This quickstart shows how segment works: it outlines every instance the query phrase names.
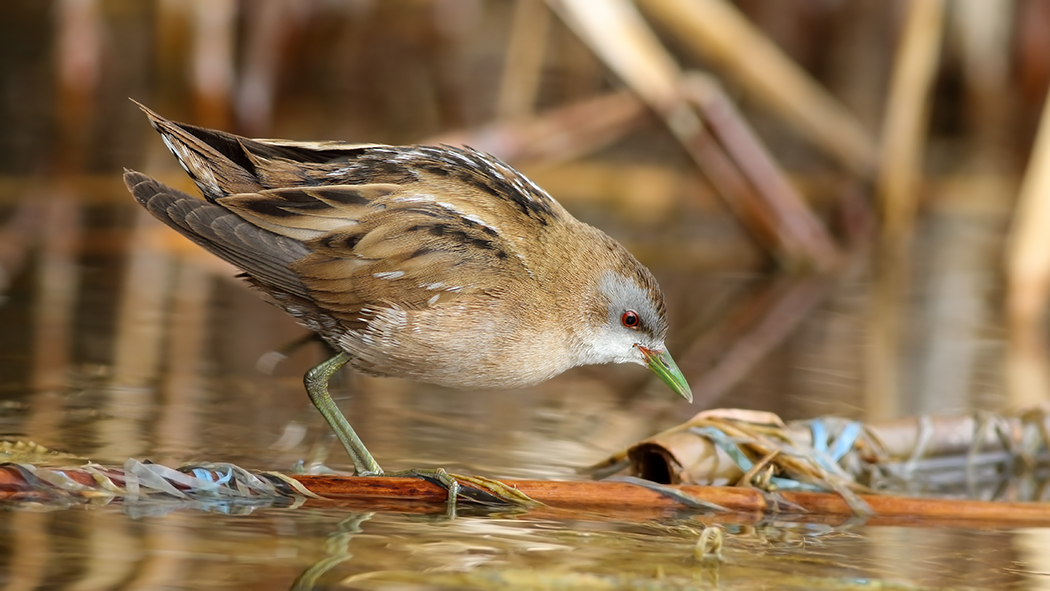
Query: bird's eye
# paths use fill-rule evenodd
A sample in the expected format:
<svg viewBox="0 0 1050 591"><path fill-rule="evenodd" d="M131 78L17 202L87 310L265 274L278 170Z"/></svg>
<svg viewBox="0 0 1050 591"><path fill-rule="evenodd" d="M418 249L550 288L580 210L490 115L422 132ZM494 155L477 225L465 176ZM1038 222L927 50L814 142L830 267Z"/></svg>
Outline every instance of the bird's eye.
<svg viewBox="0 0 1050 591"><path fill-rule="evenodd" d="M637 313L632 310L627 310L622 314L621 321L622 325L631 329L637 329L640 325L640 319Z"/></svg>

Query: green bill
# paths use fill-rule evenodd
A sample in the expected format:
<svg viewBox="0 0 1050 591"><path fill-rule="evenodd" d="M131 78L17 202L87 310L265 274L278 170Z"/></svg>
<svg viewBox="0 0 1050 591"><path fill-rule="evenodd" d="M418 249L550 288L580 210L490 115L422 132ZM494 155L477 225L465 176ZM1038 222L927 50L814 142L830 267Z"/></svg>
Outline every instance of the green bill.
<svg viewBox="0 0 1050 591"><path fill-rule="evenodd" d="M638 345L638 348L642 353L646 360L648 367L662 379L670 388L691 403L693 401L691 390L685 378L668 351L657 351Z"/></svg>

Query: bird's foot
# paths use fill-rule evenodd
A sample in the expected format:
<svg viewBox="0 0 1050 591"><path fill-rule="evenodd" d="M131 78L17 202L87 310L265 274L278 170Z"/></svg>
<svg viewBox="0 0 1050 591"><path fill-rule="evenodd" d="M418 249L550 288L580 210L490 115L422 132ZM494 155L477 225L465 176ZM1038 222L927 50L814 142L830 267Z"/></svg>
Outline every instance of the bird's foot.
<svg viewBox="0 0 1050 591"><path fill-rule="evenodd" d="M531 508L542 504L516 489L496 480L478 476L467 476L449 473L440 467L436 469L415 469L394 473L383 473L377 475L392 476L413 477L422 479L442 487L448 492L446 515L451 518L455 517L457 502L460 498L491 507Z"/></svg>
<svg viewBox="0 0 1050 591"><path fill-rule="evenodd" d="M312 402L329 424L336 436L343 445L355 467L355 473L360 476L405 476L425 479L448 490L447 515L455 517L456 503L459 497L481 504L492 506L525 508L541 504L515 489L497 481L481 477L451 475L443 469L413 470L395 473L385 473L368 451L359 437L333 402L328 389L328 382L333 373L350 361L350 356L343 351L309 370L304 377L304 384Z"/></svg>

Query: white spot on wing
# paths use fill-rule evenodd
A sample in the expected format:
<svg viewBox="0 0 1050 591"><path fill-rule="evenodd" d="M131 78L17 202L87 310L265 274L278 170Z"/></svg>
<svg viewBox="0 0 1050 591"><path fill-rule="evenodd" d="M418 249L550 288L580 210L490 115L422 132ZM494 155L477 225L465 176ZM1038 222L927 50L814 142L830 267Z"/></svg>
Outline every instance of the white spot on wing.
<svg viewBox="0 0 1050 591"><path fill-rule="evenodd" d="M373 277L380 279L395 279L401 277L405 274L403 271L391 271L389 272L383 272L373 273Z"/></svg>
<svg viewBox="0 0 1050 591"><path fill-rule="evenodd" d="M432 195L421 193L409 196L400 196L393 199L394 202L410 203L427 202L433 202L437 199Z"/></svg>
<svg viewBox="0 0 1050 591"><path fill-rule="evenodd" d="M462 218L470 221L476 224L494 231L498 234L498 229L480 217L475 214L469 214L464 212L448 202L438 201L436 196L424 193L419 193L409 196L400 196L393 199L394 202L409 203L432 203Z"/></svg>
<svg viewBox="0 0 1050 591"><path fill-rule="evenodd" d="M473 214L461 214L463 218L473 222L479 225L489 229L499 234L499 230L478 216Z"/></svg>

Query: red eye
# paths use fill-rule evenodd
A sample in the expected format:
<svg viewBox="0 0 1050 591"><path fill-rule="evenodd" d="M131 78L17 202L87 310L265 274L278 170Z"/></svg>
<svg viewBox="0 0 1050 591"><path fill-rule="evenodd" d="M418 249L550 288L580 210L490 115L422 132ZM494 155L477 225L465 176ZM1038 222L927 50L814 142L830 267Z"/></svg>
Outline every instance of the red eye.
<svg viewBox="0 0 1050 591"><path fill-rule="evenodd" d="M621 318L621 323L626 327L632 329L637 329L640 324L640 319L638 315L635 311L631 310L626 310L623 314Z"/></svg>

